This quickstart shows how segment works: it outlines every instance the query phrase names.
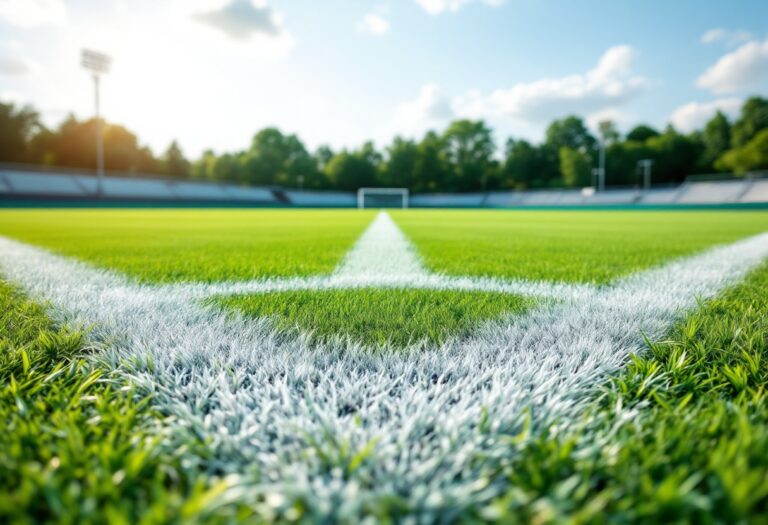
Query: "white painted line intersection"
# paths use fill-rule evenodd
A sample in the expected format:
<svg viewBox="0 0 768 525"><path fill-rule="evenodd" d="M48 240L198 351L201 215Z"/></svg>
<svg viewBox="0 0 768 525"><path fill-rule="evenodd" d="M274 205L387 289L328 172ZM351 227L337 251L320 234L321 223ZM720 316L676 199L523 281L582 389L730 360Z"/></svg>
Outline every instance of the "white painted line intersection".
<svg viewBox="0 0 768 525"><path fill-rule="evenodd" d="M212 444L212 468L238 474L255 470L261 474L252 494L274 491L300 496L330 517L344 509L362 509L372 498L391 495L405 498L409 504L425 512L461 508L490 499L504 487L478 484L484 473L499 467L510 450L501 437L517 428L529 409L538 423L573 418L598 384L624 364L631 353L643 350L642 334L658 338L698 302L737 282L768 256L768 235L762 234L634 275L603 288L511 281L478 280L477 290L493 283L515 294L538 288L540 295L560 298L519 316L484 324L469 338L451 340L439 348L415 350L386 348L373 352L345 339L314 345L305 338L285 338L267 321L255 321L201 304L194 299L220 294L269 291L281 286L381 286L424 287L470 283L473 279L431 275L424 270L407 240L389 255L387 268L363 262L367 250L351 251L337 273L319 278L204 285L138 286L127 278L8 239L0 238L0 269L7 278L19 284L34 298L50 301L53 315L61 322L94 327L94 337L109 344L91 358L120 372L142 392L153 393L156 408L176 418L174 434L181 443L190 436L203 436ZM328 469L320 456L340 454L339 443L356 452L375 440L373 451L352 475ZM477 425L485 412L492 425L482 432ZM386 220L374 230L393 238Z"/></svg>

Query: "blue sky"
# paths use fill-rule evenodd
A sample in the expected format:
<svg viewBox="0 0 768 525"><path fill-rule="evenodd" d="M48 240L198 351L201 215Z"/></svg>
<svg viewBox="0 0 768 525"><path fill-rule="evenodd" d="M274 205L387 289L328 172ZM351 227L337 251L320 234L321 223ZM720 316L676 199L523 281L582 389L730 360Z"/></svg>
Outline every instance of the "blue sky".
<svg viewBox="0 0 768 525"><path fill-rule="evenodd" d="M56 124L70 111L83 118L92 114L92 81L79 65L80 48L89 47L109 52L115 63L103 82L103 105L106 118L127 125L157 152L177 138L189 156L196 156L207 146L219 151L244 148L255 131L270 124L299 135L312 149L320 144L355 147L368 138L385 145L394 135L419 136L428 128L442 129L453 118L484 118L494 127L499 143L509 136L539 140L550 119L572 113L580 115L592 125L604 118L614 119L624 131L640 121L660 127L671 121L684 131L700 125L718 108L734 116L742 99L751 94L768 94L768 1L671 1L397 0L384 1L234 0L0 0L0 99L36 105L48 124Z"/></svg>

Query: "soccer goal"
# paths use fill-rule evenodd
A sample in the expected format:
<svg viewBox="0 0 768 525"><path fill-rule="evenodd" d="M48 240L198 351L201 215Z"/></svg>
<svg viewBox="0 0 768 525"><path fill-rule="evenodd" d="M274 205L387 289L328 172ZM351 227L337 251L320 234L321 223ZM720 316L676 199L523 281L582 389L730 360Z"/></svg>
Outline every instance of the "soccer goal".
<svg viewBox="0 0 768 525"><path fill-rule="evenodd" d="M357 193L358 208L408 208L409 202L409 190L406 188L360 188Z"/></svg>

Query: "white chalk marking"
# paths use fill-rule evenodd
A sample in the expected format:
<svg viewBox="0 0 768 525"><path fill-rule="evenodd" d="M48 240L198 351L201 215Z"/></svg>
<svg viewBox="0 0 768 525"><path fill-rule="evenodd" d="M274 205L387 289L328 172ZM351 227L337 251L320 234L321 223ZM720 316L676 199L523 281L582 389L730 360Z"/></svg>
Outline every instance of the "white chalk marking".
<svg viewBox="0 0 768 525"><path fill-rule="evenodd" d="M412 245L395 224L387 213L382 211L378 213L374 220L345 257L341 264L334 273L337 277L367 278L394 277L399 279L408 278L417 278L426 276L427 272L423 266Z"/></svg>

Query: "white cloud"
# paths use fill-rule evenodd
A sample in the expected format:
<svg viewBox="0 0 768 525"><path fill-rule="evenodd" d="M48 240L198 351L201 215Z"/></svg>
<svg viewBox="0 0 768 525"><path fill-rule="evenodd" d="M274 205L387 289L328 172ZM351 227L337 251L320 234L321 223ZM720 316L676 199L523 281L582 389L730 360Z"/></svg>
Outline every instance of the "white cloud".
<svg viewBox="0 0 768 525"><path fill-rule="evenodd" d="M717 94L735 92L753 87L768 76L768 39L761 42L757 40L746 43L734 51L723 56L697 79L697 85L702 88L707 89Z"/></svg>
<svg viewBox="0 0 768 525"><path fill-rule="evenodd" d="M676 109L670 116L670 122L679 130L686 133L702 128L707 121L718 111L725 113L729 117L733 118L737 116L742 104L742 100L738 98L723 98L703 103L691 102Z"/></svg>
<svg viewBox="0 0 768 525"><path fill-rule="evenodd" d="M0 19L12 25L27 28L49 25L64 25L67 20L67 11L63 0L0 0Z"/></svg>
<svg viewBox="0 0 768 525"><path fill-rule="evenodd" d="M455 115L451 107L451 101L444 95L436 84L427 84L422 86L419 94L416 99L402 103L397 107L388 132L405 134L411 136L415 136L429 129L444 126Z"/></svg>
<svg viewBox="0 0 768 525"><path fill-rule="evenodd" d="M378 36L382 35L388 32L390 28L390 23L386 15L385 9L380 8L375 11L365 15L358 25L358 31Z"/></svg>
<svg viewBox="0 0 768 525"><path fill-rule="evenodd" d="M0 74L11 76L23 76L32 72L36 65L25 59L6 57L0 57Z"/></svg>
<svg viewBox="0 0 768 525"><path fill-rule="evenodd" d="M723 42L729 45L737 45L752 39L752 35L750 32L743 30L729 30L722 28L713 28L704 33L701 38L701 42L705 44L710 44L718 42Z"/></svg>
<svg viewBox="0 0 768 525"><path fill-rule="evenodd" d="M455 12L467 5L477 0L416 0L419 5L428 13L432 15L438 15L447 12ZM493 6L497 6L503 4L506 0L480 0L482 3Z"/></svg>
<svg viewBox="0 0 768 525"><path fill-rule="evenodd" d="M265 2L261 2L257 5L250 0L234 0L215 10L197 13L193 14L193 19L217 29L234 40L247 40L252 36L258 34L274 37L279 37L283 30L279 18Z"/></svg>
<svg viewBox="0 0 768 525"><path fill-rule="evenodd" d="M524 122L540 124L567 114L590 114L619 106L643 92L649 83L646 78L632 74L636 53L631 47L623 45L610 48L602 56L595 67L585 73L556 78L543 79L528 83L519 83L507 89L499 89L486 95L474 91L455 100L454 107L458 112L469 117L494 119L502 116Z"/></svg>
<svg viewBox="0 0 768 525"><path fill-rule="evenodd" d="M701 42L707 44L723 40L726 34L726 30L722 28L715 28L709 30L703 34L701 38Z"/></svg>

